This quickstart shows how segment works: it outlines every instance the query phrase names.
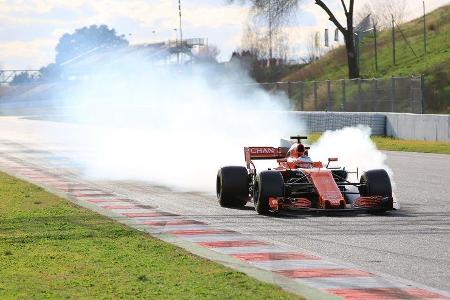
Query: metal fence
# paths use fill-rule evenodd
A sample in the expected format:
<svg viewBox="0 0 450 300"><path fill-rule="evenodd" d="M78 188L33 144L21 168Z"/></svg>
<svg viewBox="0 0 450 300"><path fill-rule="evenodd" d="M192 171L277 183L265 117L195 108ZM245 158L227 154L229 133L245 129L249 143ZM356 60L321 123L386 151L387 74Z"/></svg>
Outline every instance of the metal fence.
<svg viewBox="0 0 450 300"><path fill-rule="evenodd" d="M384 79L364 79L313 81L292 82L260 83L259 85L269 92L273 93L282 91L290 98L295 110L304 111L333 111L356 112L391 112L414 113L424 113L424 96L423 98L424 80L422 75L418 77L395 77Z"/></svg>

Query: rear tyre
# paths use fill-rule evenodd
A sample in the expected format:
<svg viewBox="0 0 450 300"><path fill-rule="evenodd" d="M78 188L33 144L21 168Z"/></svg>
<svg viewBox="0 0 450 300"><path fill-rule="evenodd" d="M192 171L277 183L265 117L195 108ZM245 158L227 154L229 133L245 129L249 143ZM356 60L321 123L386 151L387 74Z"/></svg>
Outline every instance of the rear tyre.
<svg viewBox="0 0 450 300"><path fill-rule="evenodd" d="M247 170L245 167L237 166L230 166L219 169L217 176L216 183L216 188L217 196L219 203L222 207L244 207L249 199L249 178Z"/></svg>
<svg viewBox="0 0 450 300"><path fill-rule="evenodd" d="M282 176L280 172L276 171L263 171L257 176L255 180L254 193L254 201L255 209L258 214L267 215L270 211L269 201L269 197L284 197L284 181Z"/></svg>

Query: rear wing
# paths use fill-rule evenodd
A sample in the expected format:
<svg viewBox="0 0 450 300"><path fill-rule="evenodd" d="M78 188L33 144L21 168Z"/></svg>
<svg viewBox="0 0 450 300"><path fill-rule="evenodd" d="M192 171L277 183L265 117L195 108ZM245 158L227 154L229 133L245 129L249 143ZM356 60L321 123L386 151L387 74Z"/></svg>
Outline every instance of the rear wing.
<svg viewBox="0 0 450 300"><path fill-rule="evenodd" d="M244 149L246 164L247 164L247 168L250 169L250 166L253 165L252 159L253 160L259 160L280 159L285 158L289 148L283 147L276 147L278 148L270 147L245 147Z"/></svg>

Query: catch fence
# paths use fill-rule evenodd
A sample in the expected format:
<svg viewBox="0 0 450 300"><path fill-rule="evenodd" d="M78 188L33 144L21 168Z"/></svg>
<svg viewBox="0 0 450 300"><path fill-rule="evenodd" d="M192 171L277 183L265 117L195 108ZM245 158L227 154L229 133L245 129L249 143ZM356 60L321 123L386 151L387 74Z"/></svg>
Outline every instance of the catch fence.
<svg viewBox="0 0 450 300"><path fill-rule="evenodd" d="M283 92L290 98L295 110L304 111L332 111L355 112L391 112L414 113L424 113L424 79L422 75L417 77L395 77L383 79L351 79L316 81L286 82L268 83L259 83L260 86L271 93Z"/></svg>

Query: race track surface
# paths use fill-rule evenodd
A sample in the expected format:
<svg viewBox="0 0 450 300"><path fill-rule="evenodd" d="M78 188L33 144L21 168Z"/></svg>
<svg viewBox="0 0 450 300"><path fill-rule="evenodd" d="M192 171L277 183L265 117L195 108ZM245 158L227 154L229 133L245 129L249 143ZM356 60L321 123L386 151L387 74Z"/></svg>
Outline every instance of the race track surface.
<svg viewBox="0 0 450 300"><path fill-rule="evenodd" d="M284 214L278 217L265 217L256 214L251 203L243 210L230 209L219 207L216 198L212 196L185 193L179 194L160 187L151 187L144 183L132 182L123 182L105 183L110 188L142 200L142 202L159 206L165 210L189 216L223 228L251 234L270 242L282 243L323 255L348 261L367 269L386 273L426 284L438 288L450 290L450 156L445 155L387 152L389 165L394 171L396 184L398 188L396 194L402 209L384 216L346 214L339 216L326 216L322 214Z"/></svg>
<svg viewBox="0 0 450 300"><path fill-rule="evenodd" d="M304 250L337 260L351 263L366 270L383 273L410 280L435 288L450 291L450 156L444 155L392 152L386 152L389 165L395 174L396 196L402 209L383 216L377 216L364 214L325 215L320 213L306 214L297 214L287 213L274 217L259 216L255 212L251 203L241 210L220 208L214 195L175 192L163 187L155 187L146 182L124 181L109 181L95 182L95 185L171 213L177 214L218 227L252 235L257 239L278 245ZM37 143L36 137L28 133L26 121L0 118L0 157L25 162L50 169L54 168L55 159L64 160L60 153L51 159L52 153L56 153L54 145L46 145L44 140ZM76 168L68 165L62 172L71 172L76 176ZM54 172L59 173L57 167Z"/></svg>

